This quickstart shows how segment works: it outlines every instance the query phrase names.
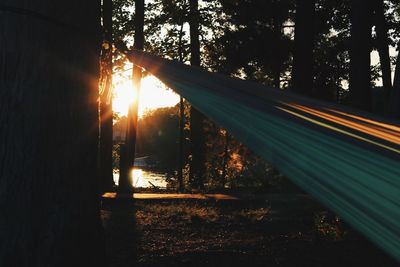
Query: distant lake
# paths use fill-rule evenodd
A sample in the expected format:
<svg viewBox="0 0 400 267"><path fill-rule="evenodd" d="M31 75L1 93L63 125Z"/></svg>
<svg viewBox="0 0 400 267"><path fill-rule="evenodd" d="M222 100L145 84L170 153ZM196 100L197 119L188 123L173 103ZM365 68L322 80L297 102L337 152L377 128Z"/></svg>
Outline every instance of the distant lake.
<svg viewBox="0 0 400 267"><path fill-rule="evenodd" d="M151 184L160 188L166 188L167 184L166 180L167 176L165 173L156 172L148 170L145 170L141 168L135 168L133 171L133 177L132 186L136 188L149 188L153 187ZM114 171L113 176L114 181L116 185L118 185L119 177L119 173L118 171Z"/></svg>

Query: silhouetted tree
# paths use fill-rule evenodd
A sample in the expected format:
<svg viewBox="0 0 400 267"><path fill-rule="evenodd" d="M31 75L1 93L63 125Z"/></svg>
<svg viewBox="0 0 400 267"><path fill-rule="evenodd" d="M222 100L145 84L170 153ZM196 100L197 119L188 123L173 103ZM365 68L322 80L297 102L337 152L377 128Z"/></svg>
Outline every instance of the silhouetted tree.
<svg viewBox="0 0 400 267"><path fill-rule="evenodd" d="M311 96L314 94L313 75L313 59L314 37L314 27L315 5L315 0L297 0L296 3L295 30L295 39L293 61L293 69L292 73L293 91Z"/></svg>
<svg viewBox="0 0 400 267"><path fill-rule="evenodd" d="M154 54L168 58L178 60L182 59L183 62L188 62L190 51L188 33L186 29L185 24L187 25L189 17L189 4L187 0L175 0L171 1L155 0L147 5L148 10L145 21L146 25L146 33L145 31L146 39L145 46L146 50Z"/></svg>
<svg viewBox="0 0 400 267"><path fill-rule="evenodd" d="M389 106L390 96L392 89L391 66L389 51L388 27L385 15L385 8L383 0L374 0L373 5L375 17L376 32L377 38L376 44L380 59L380 64L382 75L382 79L383 83L385 103L384 105L385 113L389 112Z"/></svg>
<svg viewBox="0 0 400 267"><path fill-rule="evenodd" d="M348 80L349 70L348 42L350 35L349 15L350 9L350 5L349 1L343 0L317 0L314 21L314 42L313 65L314 89L313 97L330 101L344 102L345 98L345 93L344 86Z"/></svg>
<svg viewBox="0 0 400 267"><path fill-rule="evenodd" d="M179 155L178 178L178 190L179 192L183 192L185 188L184 182L183 171L185 163L185 153L184 149L185 141L185 136L184 132L185 124L185 111L184 100L182 96L180 96L179 109L179 118L180 116L179 125ZM178 40L179 48L178 46L179 60L182 64L184 60L183 55L183 35L184 19L182 16ZM186 1L183 2L186 3Z"/></svg>
<svg viewBox="0 0 400 267"><path fill-rule="evenodd" d="M397 118L400 118L400 52L397 54L396 67L394 78L393 90L392 90L390 98L390 111L389 109L390 115L391 115ZM398 52L399 50L400 45L400 40L398 46Z"/></svg>
<svg viewBox="0 0 400 267"><path fill-rule="evenodd" d="M128 169L133 168L135 159L136 138L137 132L138 110L139 100L138 98L129 106L128 117L128 121L126 138L126 142L127 162L129 165ZM134 45L134 49L139 50L143 50L144 42L144 0L135 0L135 16L134 20L135 26ZM136 90L135 96L139 96L140 87L141 85L142 71L140 67L134 64L133 69L133 90ZM121 187L126 186L125 183L121 183Z"/></svg>
<svg viewBox="0 0 400 267"><path fill-rule="evenodd" d="M112 0L104 0L102 8L103 36L103 44L101 54L101 76L99 106L100 118L99 158L100 172L99 176L101 180L100 187L101 193L111 189L114 185L113 176L113 162L112 158L113 140L113 122L112 97L112 85L113 63L112 46L113 42L112 31L112 12L113 8L112 4Z"/></svg>
<svg viewBox="0 0 400 267"><path fill-rule="evenodd" d="M38 267L45 266L106 266L104 243L99 213L97 167L98 131L98 89L100 42L100 2L95 0L79 1L74 0L55 3L51 1L34 1L28 5L26 1L4 1L15 8L1 12L0 41L0 124L0 209L2 213L0 217L0 266Z"/></svg>
<svg viewBox="0 0 400 267"><path fill-rule="evenodd" d="M275 1L271 0L263 1L257 1L221 0L221 5L217 11L219 17L218 24L221 25L215 32L214 41L208 46L206 51L209 55L206 57L208 66L217 71L230 75L237 75L249 80L256 80L265 84L276 87L287 87L287 72L289 68L290 58L290 35L284 33L284 29L292 26L289 21L292 8L292 1Z"/></svg>
<svg viewBox="0 0 400 267"><path fill-rule="evenodd" d="M205 116L191 105L190 112L190 128L191 152L192 158L190 164L190 178L191 184L195 187L200 188L204 187L205 158L206 151L204 127ZM200 50L199 19L198 0L189 0L190 10L189 22L190 26L190 49L191 53L190 62L192 66L200 66Z"/></svg>
<svg viewBox="0 0 400 267"><path fill-rule="evenodd" d="M351 27L350 62L349 88L350 90L350 103L354 106L366 110L371 110L372 103L371 88L371 71L370 66L371 38L371 23L372 9L370 1L356 0L352 0L351 13Z"/></svg>

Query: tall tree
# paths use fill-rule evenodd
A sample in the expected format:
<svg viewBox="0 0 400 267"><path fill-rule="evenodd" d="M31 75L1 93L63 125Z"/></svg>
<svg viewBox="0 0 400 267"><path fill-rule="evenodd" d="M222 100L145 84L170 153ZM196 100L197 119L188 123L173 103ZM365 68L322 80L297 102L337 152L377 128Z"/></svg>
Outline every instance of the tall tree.
<svg viewBox="0 0 400 267"><path fill-rule="evenodd" d="M183 193L184 189L184 182L183 171L185 160L184 142L185 140L184 132L185 124L185 117L184 100L182 96L180 96L179 109L180 120L179 121L179 155L178 178L178 191ZM179 60L182 64L184 60L183 55L183 40L182 42L184 31L183 33L184 19L182 18L180 27L178 45Z"/></svg>
<svg viewBox="0 0 400 267"><path fill-rule="evenodd" d="M372 106L371 77L370 57L371 47L371 23L372 9L370 1L356 0L352 0L351 11L351 24L350 59L350 73L349 80L350 98L349 100L351 105L366 110L371 110Z"/></svg>
<svg viewBox="0 0 400 267"><path fill-rule="evenodd" d="M185 26L188 22L189 1L185 0L175 0L169 1L159 0L155 0L147 4L147 10L145 19L146 29L145 33L146 37L145 47L147 51L163 56L183 62L188 61L190 52L189 47L189 41L187 31ZM181 97L180 106L180 110L179 153L179 161L173 166L178 174L178 190L183 192L184 186L184 169L188 160L188 150L185 145L186 140L185 119L185 102ZM161 35L161 29L166 32Z"/></svg>
<svg viewBox="0 0 400 267"><path fill-rule="evenodd" d="M281 16L276 16L273 21L273 28L272 30L273 40L275 40L275 50L277 54L277 56L272 58L272 72L273 84L275 88L280 88L281 86L281 73L283 68L283 64L284 60L281 57L281 43L283 27L282 28L283 23L282 18Z"/></svg>
<svg viewBox="0 0 400 267"><path fill-rule="evenodd" d="M285 0L279 1L269 0L263 1L251 0L247 1L233 0L221 0L221 7L215 6L217 16L212 18L214 24L221 25L214 30L213 42L207 45L206 63L215 70L230 75L235 74L249 80L255 80L278 88L282 86L286 87L286 79L285 74L288 70L290 58L290 36L284 33L284 28L289 21L290 11L293 9L291 1Z"/></svg>
<svg viewBox="0 0 400 267"><path fill-rule="evenodd" d="M385 15L385 9L383 0L374 0L373 3L377 40L377 49L379 53L381 70L382 74L382 78L384 91L385 105L384 103L386 114L389 110L389 106L390 96L392 89L391 69L391 65L389 51L388 27Z"/></svg>
<svg viewBox="0 0 400 267"><path fill-rule="evenodd" d="M136 98L129 107L128 116L128 121L126 139L126 143L127 163L129 164L128 169L130 169L134 167L136 144L137 129L138 115L139 95L141 84L142 73L142 69L138 66L133 63L133 88L135 91ZM144 11L145 7L144 0L135 0L135 10L134 27L135 31L134 40L134 49L139 50L143 50L144 44Z"/></svg>
<svg viewBox="0 0 400 267"><path fill-rule="evenodd" d="M396 63L396 68L395 72L394 79L393 89L390 96L390 105L389 109L390 115L396 117L396 118L400 118L400 42L399 40L398 49L398 53Z"/></svg>
<svg viewBox="0 0 400 267"><path fill-rule="evenodd" d="M101 75L100 92L99 105L100 119L99 158L100 172L99 177L101 181L100 184L100 191L104 192L111 189L114 185L113 176L113 162L112 158L113 140L113 121L112 98L112 85L113 63L112 45L113 41L112 26L112 13L113 7L112 0L103 0L102 12L103 32L103 42L101 54Z"/></svg>
<svg viewBox="0 0 400 267"><path fill-rule="evenodd" d="M97 167L98 121L98 88L100 41L100 2L95 0L80 1L74 0L55 3L51 1L33 1L29 4L25 1L16 0L2 1L0 21L0 124L0 209L2 213L0 217L0 266L105 266L104 243L99 213L96 171Z"/></svg>
<svg viewBox="0 0 400 267"><path fill-rule="evenodd" d="M349 70L348 41L350 37L350 22L349 18L350 8L350 1L324 0L317 0L315 13L313 66L314 86L315 90L313 96L324 100L341 102L346 100L346 96L344 88L344 81L348 81Z"/></svg>
<svg viewBox="0 0 400 267"><path fill-rule="evenodd" d="M313 81L313 59L314 37L314 30L315 0L297 0L296 3L295 30L294 52L293 59L293 70L292 75L293 91L311 96L314 94Z"/></svg>
<svg viewBox="0 0 400 267"><path fill-rule="evenodd" d="M205 141L204 124L205 116L191 105L190 112L190 123L191 131L190 129L191 150L192 158L190 164L190 177L189 177L191 184L195 187L200 188L204 187L205 158L206 148ZM192 66L200 66L200 49L199 18L200 20L198 5L198 0L189 0L190 12L189 22L190 26L190 49L191 53L190 62Z"/></svg>

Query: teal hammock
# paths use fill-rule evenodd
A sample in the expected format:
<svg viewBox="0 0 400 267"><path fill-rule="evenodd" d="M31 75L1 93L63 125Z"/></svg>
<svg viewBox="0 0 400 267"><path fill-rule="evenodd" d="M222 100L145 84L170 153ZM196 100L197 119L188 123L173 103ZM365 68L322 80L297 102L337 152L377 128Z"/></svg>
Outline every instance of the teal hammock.
<svg viewBox="0 0 400 267"><path fill-rule="evenodd" d="M167 60L138 51L130 51L126 53L132 62L148 71L190 102L193 106L215 122L226 129L255 152L281 171L285 175L304 190L308 192L396 259L400 261L400 127L398 122L385 120L367 113L336 105L310 99L255 83L229 77L185 65L175 61Z"/></svg>

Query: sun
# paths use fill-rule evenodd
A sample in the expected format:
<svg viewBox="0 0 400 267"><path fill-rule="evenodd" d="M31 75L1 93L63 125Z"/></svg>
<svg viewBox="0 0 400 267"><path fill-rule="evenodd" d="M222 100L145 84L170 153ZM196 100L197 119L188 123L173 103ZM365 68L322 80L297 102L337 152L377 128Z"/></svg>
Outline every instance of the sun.
<svg viewBox="0 0 400 267"><path fill-rule="evenodd" d="M146 110L172 106L176 105L179 101L179 95L178 95L168 88L154 76L148 75L142 79L140 91L138 96L133 88L133 84L130 77L122 76L113 76L113 92L114 90L113 99L113 111L119 113L120 116L126 116L127 114L129 105L134 101L139 101L138 112L140 118Z"/></svg>
<svg viewBox="0 0 400 267"><path fill-rule="evenodd" d="M114 91L112 104L113 106L113 111L117 113L121 116L126 116L128 111L128 108L130 104L137 100L136 90L133 90L133 85L131 81L132 80L127 79L126 80L122 80L115 83L114 84L113 93Z"/></svg>

